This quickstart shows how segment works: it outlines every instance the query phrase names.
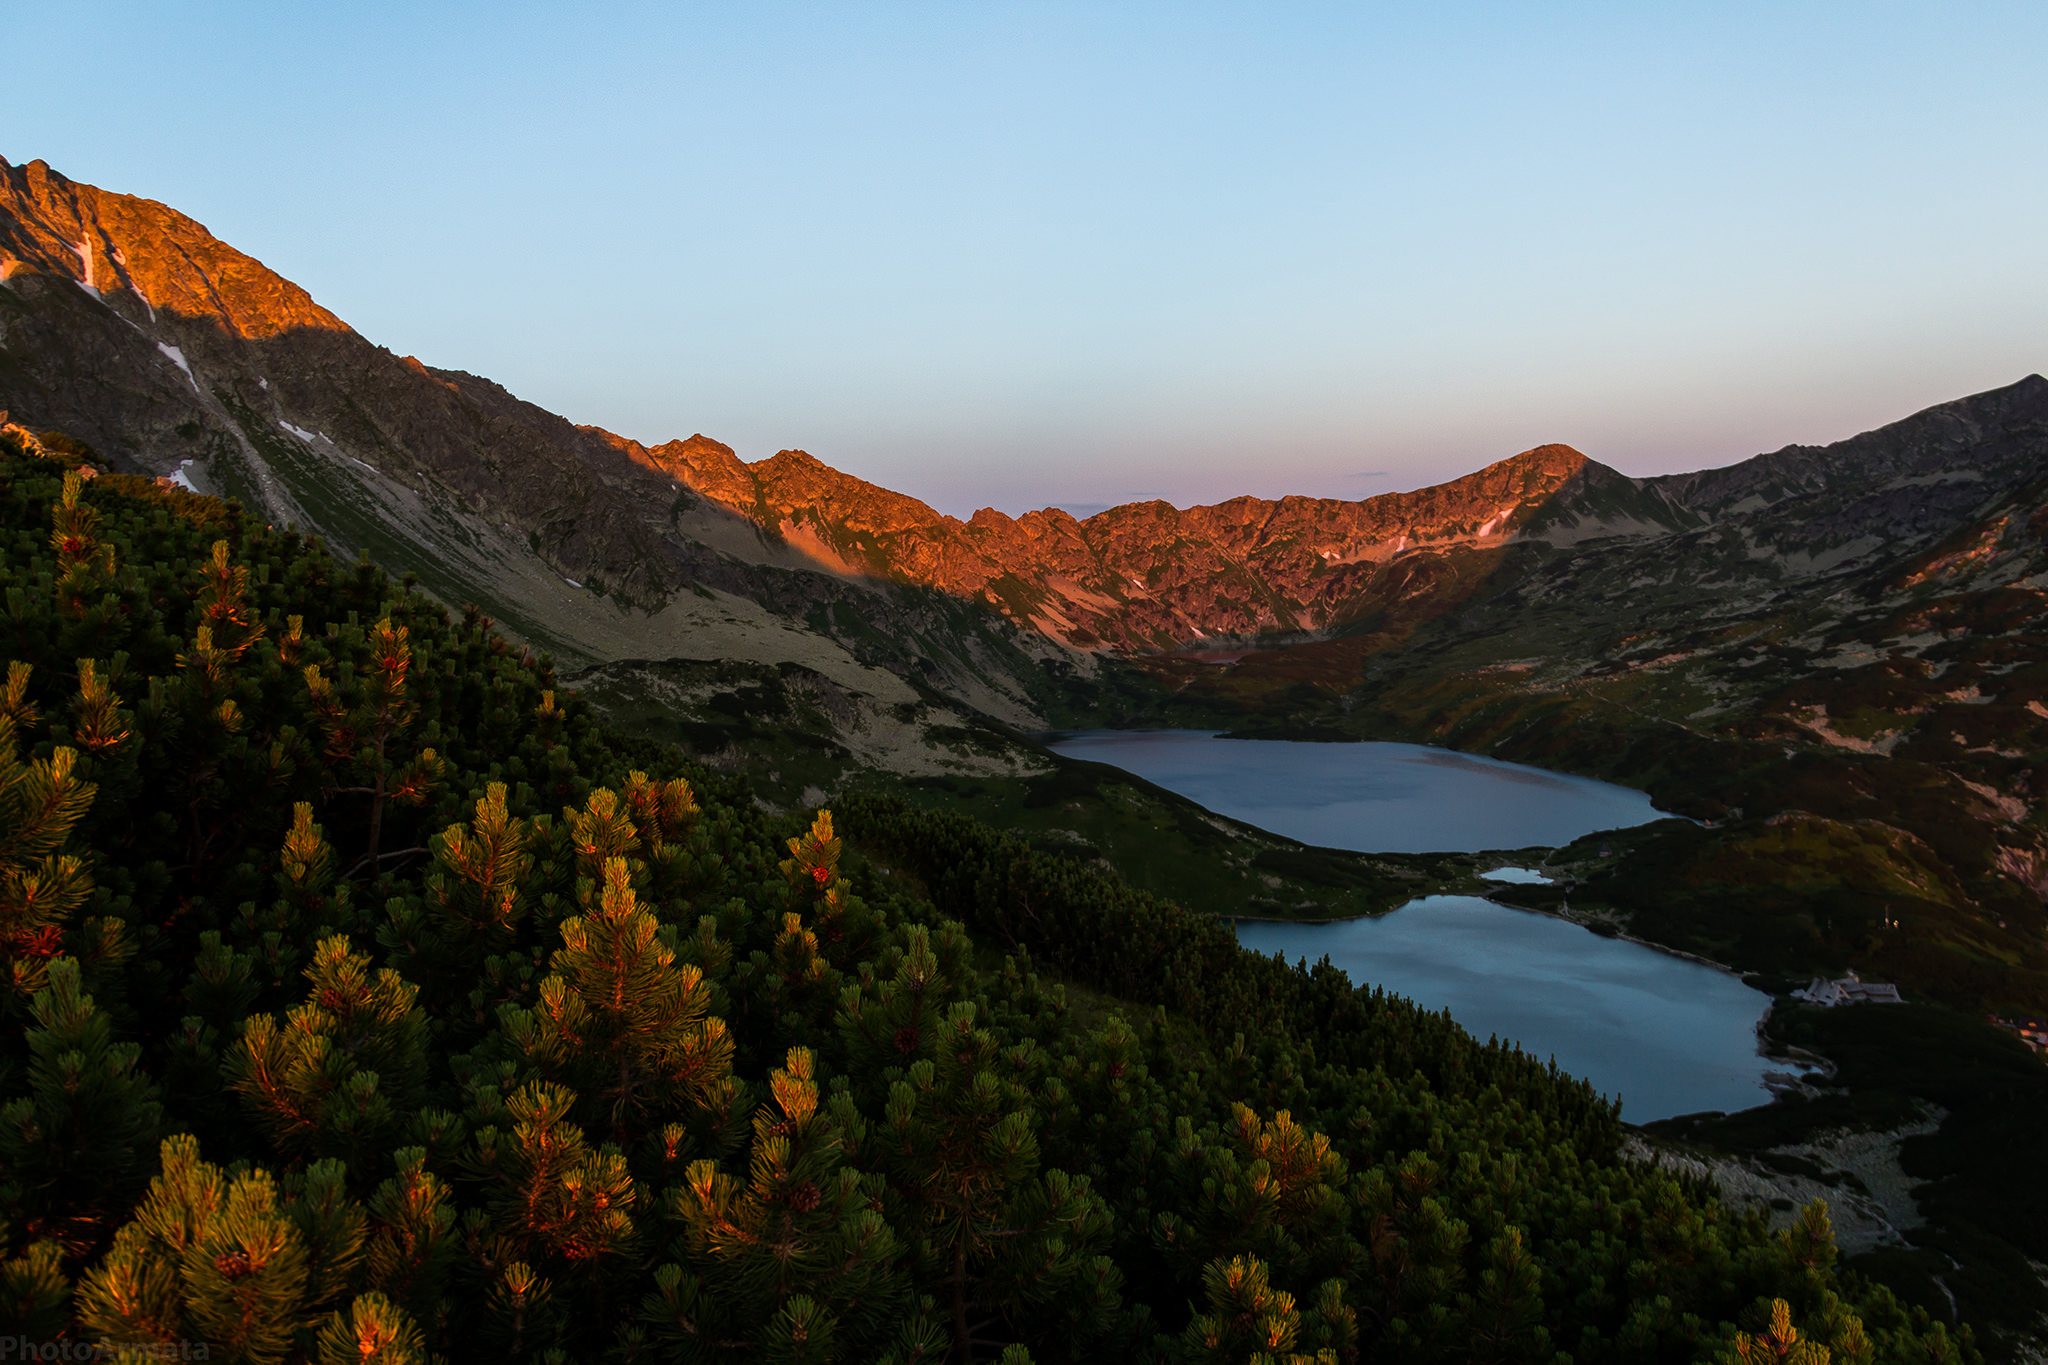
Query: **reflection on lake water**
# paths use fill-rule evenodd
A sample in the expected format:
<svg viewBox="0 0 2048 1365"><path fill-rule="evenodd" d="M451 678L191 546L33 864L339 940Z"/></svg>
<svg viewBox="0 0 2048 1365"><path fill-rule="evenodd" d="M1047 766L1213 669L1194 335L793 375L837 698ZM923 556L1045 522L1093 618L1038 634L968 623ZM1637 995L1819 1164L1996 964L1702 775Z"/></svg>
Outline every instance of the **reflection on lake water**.
<svg viewBox="0 0 2048 1365"><path fill-rule="evenodd" d="M1430 852L1562 846L1590 832L1634 826L1662 817L1644 793L1602 782L1432 747L1392 743L1330 743L1218 739L1212 731L1089 731L1062 735L1050 746L1062 755L1114 765L1232 818L1311 844L1367 852Z"/></svg>
<svg viewBox="0 0 2048 1365"><path fill-rule="evenodd" d="M1383 917L1326 924L1238 923L1238 940L1251 950L1314 962L1326 955L1357 984L1383 987L1432 1010L1443 1009L1477 1037L1497 1036L1592 1082L1596 1089L1623 1100L1623 1117L1634 1124L1709 1109L1738 1110L1767 1102L1755 1028L1770 1000L1725 972L1623 940L1604 938L1570 922L1469 897L1439 896L1417 900Z"/></svg>

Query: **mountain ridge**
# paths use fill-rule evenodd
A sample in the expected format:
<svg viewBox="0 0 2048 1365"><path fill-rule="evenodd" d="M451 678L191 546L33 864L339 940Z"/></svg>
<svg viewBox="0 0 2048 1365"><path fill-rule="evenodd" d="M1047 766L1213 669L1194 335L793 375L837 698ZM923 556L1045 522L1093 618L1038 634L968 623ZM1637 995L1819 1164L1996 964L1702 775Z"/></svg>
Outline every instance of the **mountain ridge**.
<svg viewBox="0 0 2048 1365"><path fill-rule="evenodd" d="M1694 473L1632 479L1561 444L1538 446L1436 486L1360 500L1240 497L1183 510L1159 501L1117 505L1080 520L1055 507L1013 517L987 507L963 521L793 450L750 463L703 434L651 446L544 411L480 375L431 367L368 342L297 286L168 206L70 181L43 163L0 164L0 286L23 307L0 339L0 399L29 423L66 430L121 464L242 496L274 520L312 525L358 550L435 543L416 569L447 597L500 595L513 625L577 654L588 606L560 603L537 569L633 610L658 614L692 583L760 602L907 677L926 668L1020 718L1042 711L1035 672L1052 663L1087 673L1091 654L1142 656L1231 643L1350 634L1412 596L1448 612L1507 550L1684 535L1740 519L1751 539L1810 572L1831 571L1947 529L1973 505L1973 481L2006 479L2031 457L2048 383L2038 379L1939 406L1828 447L1794 447ZM923 632L916 647L886 649L818 613L820 601L888 618L892 637L919 635L912 619L953 610L890 593L890 587L931 590L984 613L992 642L979 659ZM1973 470L1955 457L1996 447L2010 455Z"/></svg>

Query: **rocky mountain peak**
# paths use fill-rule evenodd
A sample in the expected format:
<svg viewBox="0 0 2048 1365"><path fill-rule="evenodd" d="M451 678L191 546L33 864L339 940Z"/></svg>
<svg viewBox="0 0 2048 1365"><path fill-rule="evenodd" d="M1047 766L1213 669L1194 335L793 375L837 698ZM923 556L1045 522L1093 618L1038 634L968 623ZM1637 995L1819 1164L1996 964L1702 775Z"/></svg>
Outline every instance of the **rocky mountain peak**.
<svg viewBox="0 0 2048 1365"><path fill-rule="evenodd" d="M214 237L202 224L156 201L112 193L68 179L38 159L17 167L0 160L0 272L10 277L28 271L71 279L110 304L120 294L132 295L148 313L170 312L186 318L214 320L239 339L261 339L302 328L347 332L349 327L301 288Z"/></svg>
<svg viewBox="0 0 2048 1365"><path fill-rule="evenodd" d="M656 603L674 588L673 570L635 511L610 495L592 469L590 442L564 421L473 375L435 369L372 345L287 279L164 204L75 182L39 161L0 167L0 406L86 441L115 467L177 475L200 490L236 496L269 520L316 528L353 548L404 543L447 521L427 509L431 501L481 518L515 555L533 555L567 579L596 580L627 600ZM488 583L497 569L479 567L476 577Z"/></svg>

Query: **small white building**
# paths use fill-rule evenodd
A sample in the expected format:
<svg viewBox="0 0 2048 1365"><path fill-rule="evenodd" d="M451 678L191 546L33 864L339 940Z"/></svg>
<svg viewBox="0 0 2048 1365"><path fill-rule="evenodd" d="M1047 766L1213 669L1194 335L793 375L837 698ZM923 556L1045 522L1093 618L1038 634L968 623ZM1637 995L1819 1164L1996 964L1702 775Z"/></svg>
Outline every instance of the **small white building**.
<svg viewBox="0 0 2048 1365"><path fill-rule="evenodd" d="M1896 986L1888 983L1866 983L1852 970L1845 977L1832 980L1817 977L1805 988L1792 992L1792 998L1822 1007L1832 1007L1860 1003L1903 1004L1903 1000Z"/></svg>

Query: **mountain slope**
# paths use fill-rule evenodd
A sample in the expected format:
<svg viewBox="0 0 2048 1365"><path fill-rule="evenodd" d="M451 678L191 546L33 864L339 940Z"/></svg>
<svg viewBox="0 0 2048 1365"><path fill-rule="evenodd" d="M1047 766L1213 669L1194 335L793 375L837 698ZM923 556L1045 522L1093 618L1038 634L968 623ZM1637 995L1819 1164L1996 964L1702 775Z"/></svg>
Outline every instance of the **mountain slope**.
<svg viewBox="0 0 2048 1365"><path fill-rule="evenodd" d="M705 546L733 560L917 584L1007 608L1051 634L1078 632L1082 642L1156 648L1191 636L1318 628L1343 614L1361 565L1414 549L1506 539L1535 504L1575 483L1621 480L1565 447L1543 447L1439 488L1359 502L1243 499L1182 513L1163 503L1117 508L1082 523L1054 509L1013 520L990 509L963 523L790 451L750 466L705 437L648 448L593 428L577 428L473 375L432 369L369 344L297 287L166 206L73 183L39 162L0 170L0 272L13 296L4 371L6 402L28 422L63 429L132 466L208 481L267 510L369 538L334 493L353 479L363 516L420 521L403 496L460 504L473 520L527 539L548 567L642 607L660 606L689 578ZM1019 610L1009 590L1020 589L1038 610Z"/></svg>
<svg viewBox="0 0 2048 1365"><path fill-rule="evenodd" d="M624 478L615 437L573 425L471 374L433 369L369 343L283 278L164 205L73 183L41 163L0 166L0 405L19 423L85 440L106 462L237 497L272 523L294 522L418 579L447 603L479 602L503 624L574 665L633 657L745 657L811 667L888 705L917 702L930 682L994 716L1036 723L1039 643L937 595L834 575L727 513L698 514L684 532L674 484Z"/></svg>

